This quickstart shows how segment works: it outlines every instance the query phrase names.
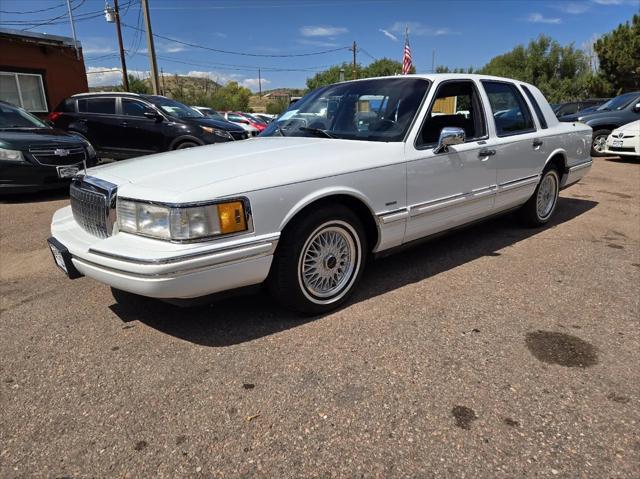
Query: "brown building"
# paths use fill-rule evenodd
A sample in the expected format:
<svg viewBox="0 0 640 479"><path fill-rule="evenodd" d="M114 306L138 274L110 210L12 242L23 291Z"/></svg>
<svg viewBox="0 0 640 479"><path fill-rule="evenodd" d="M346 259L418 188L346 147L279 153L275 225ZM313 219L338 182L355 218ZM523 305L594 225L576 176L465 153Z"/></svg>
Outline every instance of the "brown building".
<svg viewBox="0 0 640 479"><path fill-rule="evenodd" d="M6 29L0 29L0 99L20 106L40 116L45 116L51 111L65 98L74 94L88 91L87 75L79 41L77 52L72 38Z"/></svg>

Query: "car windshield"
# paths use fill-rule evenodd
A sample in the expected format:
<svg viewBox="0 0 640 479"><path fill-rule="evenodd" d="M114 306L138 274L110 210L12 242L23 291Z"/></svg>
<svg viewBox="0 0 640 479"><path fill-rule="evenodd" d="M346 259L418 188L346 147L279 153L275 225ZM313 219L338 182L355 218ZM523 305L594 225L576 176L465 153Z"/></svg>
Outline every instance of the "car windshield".
<svg viewBox="0 0 640 479"><path fill-rule="evenodd" d="M429 86L428 80L417 78L390 77L392 78L364 80L335 84L312 91L300 100L291 105L287 111L277 119L270 123L261 136L314 136L328 138L389 142L402 141L423 100Z"/></svg>
<svg viewBox="0 0 640 479"><path fill-rule="evenodd" d="M180 118L203 118L205 115L190 107L176 101L160 96L146 96L146 98L169 115Z"/></svg>
<svg viewBox="0 0 640 479"><path fill-rule="evenodd" d="M598 106L597 111L602 111L621 110L628 106L638 95L637 91L634 93L629 93L618 96L608 101L599 107Z"/></svg>
<svg viewBox="0 0 640 479"><path fill-rule="evenodd" d="M29 113L24 109L4 104L0 104L0 128L6 129L9 128L49 128L46 124L33 115Z"/></svg>
<svg viewBox="0 0 640 479"><path fill-rule="evenodd" d="M255 122L260 123L265 123L262 119L253 115L244 113L244 115Z"/></svg>

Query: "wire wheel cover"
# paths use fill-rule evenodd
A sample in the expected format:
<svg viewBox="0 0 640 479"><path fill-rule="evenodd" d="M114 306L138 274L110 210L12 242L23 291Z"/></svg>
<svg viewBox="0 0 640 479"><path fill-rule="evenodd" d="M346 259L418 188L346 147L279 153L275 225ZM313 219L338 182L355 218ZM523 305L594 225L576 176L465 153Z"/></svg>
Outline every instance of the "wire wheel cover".
<svg viewBox="0 0 640 479"><path fill-rule="evenodd" d="M555 205L558 193L558 183L556 175L549 173L544 176L538 190L536 205L537 203L537 214L540 219L546 219L552 212Z"/></svg>
<svg viewBox="0 0 640 479"><path fill-rule="evenodd" d="M349 284L354 275L357 260L359 263L359 242L357 247L352 233L343 226L333 223L327 226L323 225L312 234L302 250L300 261L300 276L304 288L313 296L320 298L330 298L343 292Z"/></svg>

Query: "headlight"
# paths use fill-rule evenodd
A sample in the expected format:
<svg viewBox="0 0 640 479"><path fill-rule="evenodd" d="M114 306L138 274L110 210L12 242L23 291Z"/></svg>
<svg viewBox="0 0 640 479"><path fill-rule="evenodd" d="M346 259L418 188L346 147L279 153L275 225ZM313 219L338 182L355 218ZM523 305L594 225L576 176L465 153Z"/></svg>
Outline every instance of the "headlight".
<svg viewBox="0 0 640 479"><path fill-rule="evenodd" d="M12 150L8 149L0 148L0 161L4 160L5 161L10 161L21 162L25 161L24 157L22 152L18 150Z"/></svg>
<svg viewBox="0 0 640 479"><path fill-rule="evenodd" d="M179 241L195 240L241 232L248 230L245 201L239 200L192 206L171 206L118 198L117 209L118 226L120 231L166 240Z"/></svg>
<svg viewBox="0 0 640 479"><path fill-rule="evenodd" d="M218 129L211 127L207 127L201 126L202 130L206 133L211 134L230 140L234 140L233 136L227 131Z"/></svg>

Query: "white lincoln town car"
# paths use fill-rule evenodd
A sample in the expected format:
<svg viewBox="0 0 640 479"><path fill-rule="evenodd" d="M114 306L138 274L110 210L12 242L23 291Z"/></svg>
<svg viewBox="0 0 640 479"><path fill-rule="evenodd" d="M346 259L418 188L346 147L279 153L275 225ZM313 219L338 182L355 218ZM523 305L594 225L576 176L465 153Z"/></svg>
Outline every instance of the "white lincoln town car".
<svg viewBox="0 0 640 479"><path fill-rule="evenodd" d="M254 141L231 142L148 156L93 168L73 180L70 191L70 205L54 213L49 243L55 262L72 278L85 275L125 292L172 301L203 297L228 290L264 283L283 304L306 314L319 314L343 304L354 290L369 257L490 216L517 209L526 224L539 227L550 221L556 207L559 190L580 180L590 169L591 128L583 124L560 123L537 87L518 81L480 75L436 74L377 78L338 83L312 91L293 105Z"/></svg>

